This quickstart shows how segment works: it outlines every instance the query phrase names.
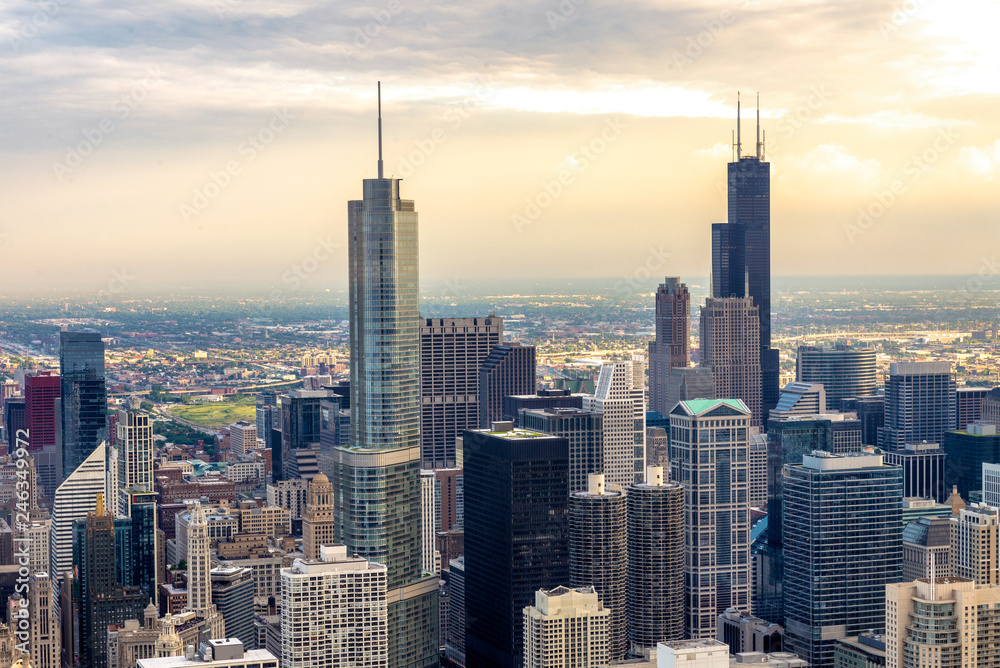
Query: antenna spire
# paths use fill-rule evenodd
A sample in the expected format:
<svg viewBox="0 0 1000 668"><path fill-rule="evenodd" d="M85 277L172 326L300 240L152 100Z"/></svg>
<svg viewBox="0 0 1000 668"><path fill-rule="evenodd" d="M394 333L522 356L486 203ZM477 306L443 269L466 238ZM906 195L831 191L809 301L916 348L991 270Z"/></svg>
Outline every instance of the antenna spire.
<svg viewBox="0 0 1000 668"><path fill-rule="evenodd" d="M758 91L756 102L756 147L757 159L761 160L761 150L762 146L761 142L760 119L759 97L759 93Z"/></svg>
<svg viewBox="0 0 1000 668"><path fill-rule="evenodd" d="M736 133L737 139L736 145L737 147L736 156L737 162L740 158L742 153L741 148L741 125L740 118L741 120L740 105L740 94L738 90L737 120L737 124Z"/></svg>
<svg viewBox="0 0 1000 668"><path fill-rule="evenodd" d="M382 128L381 105L380 80L377 84L378 110L378 178L383 179L382 139Z"/></svg>

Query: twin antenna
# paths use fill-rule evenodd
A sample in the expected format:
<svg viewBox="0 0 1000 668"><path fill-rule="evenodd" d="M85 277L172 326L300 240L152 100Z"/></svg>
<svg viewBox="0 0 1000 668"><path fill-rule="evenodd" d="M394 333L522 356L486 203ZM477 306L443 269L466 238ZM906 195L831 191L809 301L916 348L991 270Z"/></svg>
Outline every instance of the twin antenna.
<svg viewBox="0 0 1000 668"><path fill-rule="evenodd" d="M378 108L378 179L383 179L382 140L382 129L381 106L380 81L377 84Z"/></svg>
<svg viewBox="0 0 1000 668"><path fill-rule="evenodd" d="M741 125L741 111L740 94L738 91L737 114L737 125L735 133L735 140L733 145L734 151L733 161L736 162L742 158ZM762 136L760 126L759 99L759 92L757 95L757 107L756 114L757 118L756 129L756 156L758 160L764 160L764 141L762 141ZM766 132L764 136L766 139Z"/></svg>

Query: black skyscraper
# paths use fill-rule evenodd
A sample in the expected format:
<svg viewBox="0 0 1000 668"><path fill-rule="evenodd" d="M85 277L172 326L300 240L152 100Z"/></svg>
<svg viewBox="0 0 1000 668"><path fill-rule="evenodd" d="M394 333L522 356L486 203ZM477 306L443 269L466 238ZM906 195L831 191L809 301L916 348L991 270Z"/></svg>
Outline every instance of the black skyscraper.
<svg viewBox="0 0 1000 668"><path fill-rule="evenodd" d="M61 412L62 422L62 471L60 484L82 463L107 436L107 402L105 382L104 347L100 334L96 332L64 332L60 333Z"/></svg>
<svg viewBox="0 0 1000 668"><path fill-rule="evenodd" d="M728 221L712 225L712 297L751 297L758 308L760 324L760 355L763 415L776 406L779 396L779 369L778 350L771 347L770 175L770 164L764 160L763 142L761 141L758 110L756 153L743 156L738 120L737 129L736 160L728 164Z"/></svg>

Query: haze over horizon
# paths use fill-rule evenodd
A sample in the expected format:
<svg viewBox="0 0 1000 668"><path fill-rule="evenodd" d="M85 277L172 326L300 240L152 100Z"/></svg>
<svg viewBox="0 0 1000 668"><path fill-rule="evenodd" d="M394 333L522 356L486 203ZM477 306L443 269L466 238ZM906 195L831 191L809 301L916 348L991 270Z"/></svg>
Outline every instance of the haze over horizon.
<svg viewBox="0 0 1000 668"><path fill-rule="evenodd" d="M129 291L166 283L208 287L239 282L289 291L346 287L346 200L361 198L361 179L375 177L375 81L382 80L386 174L405 177L401 190L420 214L421 277L425 281L592 277L705 276L710 264L710 224L726 219L725 179L738 90L743 97L743 153L753 153L755 92L761 93L761 123L772 168L772 262L775 275L995 275L995 183L1000 163L998 44L989 29L1000 17L996 0L968 0L959 9L940 0L846 2L834 6L802 0L715 2L477 2L460 6L390 0L369 5L235 0L150 6L134 1L63 2L10 4L3 13L0 68L7 83L0 155L3 213L0 219L0 287L12 290L102 290L123 271Z"/></svg>

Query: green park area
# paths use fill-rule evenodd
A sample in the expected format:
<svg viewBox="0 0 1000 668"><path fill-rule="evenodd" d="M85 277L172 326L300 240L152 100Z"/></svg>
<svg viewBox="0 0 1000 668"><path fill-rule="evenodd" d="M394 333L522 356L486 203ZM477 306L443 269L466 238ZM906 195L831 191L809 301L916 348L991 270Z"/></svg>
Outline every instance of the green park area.
<svg viewBox="0 0 1000 668"><path fill-rule="evenodd" d="M181 419L209 428L216 429L243 420L251 422L255 421L255 407L251 405L238 405L228 402L220 402L216 403L207 403L183 405L174 405L169 407L170 414Z"/></svg>

